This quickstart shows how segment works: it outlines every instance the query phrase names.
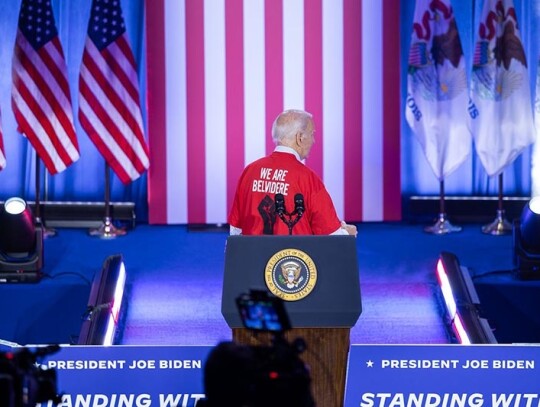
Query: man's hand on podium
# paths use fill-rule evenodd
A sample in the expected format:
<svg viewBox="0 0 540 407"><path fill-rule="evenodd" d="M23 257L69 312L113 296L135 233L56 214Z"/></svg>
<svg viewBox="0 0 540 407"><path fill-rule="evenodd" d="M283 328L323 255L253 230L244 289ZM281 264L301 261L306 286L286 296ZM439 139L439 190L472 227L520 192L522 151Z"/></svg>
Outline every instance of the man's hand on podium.
<svg viewBox="0 0 540 407"><path fill-rule="evenodd" d="M347 224L346 222L342 221L341 224L341 228L347 231L348 234L356 237L358 232L357 233L357 228L355 225Z"/></svg>

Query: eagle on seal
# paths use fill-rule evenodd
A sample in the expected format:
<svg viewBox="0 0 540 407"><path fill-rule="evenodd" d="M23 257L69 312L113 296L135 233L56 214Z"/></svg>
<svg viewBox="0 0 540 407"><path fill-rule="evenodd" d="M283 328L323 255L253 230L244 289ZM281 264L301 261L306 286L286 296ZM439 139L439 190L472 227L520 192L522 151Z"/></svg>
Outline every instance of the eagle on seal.
<svg viewBox="0 0 540 407"><path fill-rule="evenodd" d="M301 272L301 268L299 264L293 261L289 261L282 264L281 267L281 272L286 281L286 286L290 289L294 288L298 283L298 279Z"/></svg>

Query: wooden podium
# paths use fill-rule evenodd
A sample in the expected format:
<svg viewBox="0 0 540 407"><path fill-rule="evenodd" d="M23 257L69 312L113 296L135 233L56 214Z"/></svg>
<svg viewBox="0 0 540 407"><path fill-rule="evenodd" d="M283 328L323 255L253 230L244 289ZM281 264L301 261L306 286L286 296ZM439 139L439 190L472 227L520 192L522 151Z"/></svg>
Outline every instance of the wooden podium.
<svg viewBox="0 0 540 407"><path fill-rule="evenodd" d="M238 343L256 346L260 345L269 346L272 337L270 333L244 329L235 301L238 296L253 289L261 289L269 291L285 300L285 307L293 328L285 333L285 338L290 342L299 337L305 340L307 348L300 356L310 369L313 395L318 407L343 407L351 327L355 325L361 313L361 301L359 275L355 238L350 236L230 236L227 241L222 302L222 314L232 330L233 340ZM286 277L280 272L292 261L306 266L306 270L298 287L281 293L278 282Z"/></svg>

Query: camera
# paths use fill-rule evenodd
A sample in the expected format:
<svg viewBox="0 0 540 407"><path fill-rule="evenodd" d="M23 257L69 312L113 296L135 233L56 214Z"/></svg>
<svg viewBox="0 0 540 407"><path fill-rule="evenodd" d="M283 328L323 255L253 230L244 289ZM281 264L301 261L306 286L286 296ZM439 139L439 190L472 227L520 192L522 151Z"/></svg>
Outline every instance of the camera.
<svg viewBox="0 0 540 407"><path fill-rule="evenodd" d="M243 406L250 407L314 407L315 403L311 392L311 379L309 370L299 356L306 348L305 342L300 337L289 343L285 338L284 333L292 328L282 300L262 290L252 290L237 297L236 304L244 327L257 334L262 332L271 334L271 341L270 345L251 346L222 341L210 353L206 362L204 374L205 399L199 401L196 407L239 407Z"/></svg>
<svg viewBox="0 0 540 407"><path fill-rule="evenodd" d="M57 392L57 384L56 371L53 369L43 369L37 365L37 361L42 357L57 352L60 346L52 345L51 346L41 347L33 351L27 348L23 348L15 352L0 352L0 406L5 407L35 407L37 403L52 401L55 405L60 403L61 399Z"/></svg>
<svg viewBox="0 0 540 407"><path fill-rule="evenodd" d="M249 293L242 294L235 299L241 320L245 328L256 331L270 332L281 335L292 327L282 301L279 297L271 297L266 291L260 290L250 290Z"/></svg>

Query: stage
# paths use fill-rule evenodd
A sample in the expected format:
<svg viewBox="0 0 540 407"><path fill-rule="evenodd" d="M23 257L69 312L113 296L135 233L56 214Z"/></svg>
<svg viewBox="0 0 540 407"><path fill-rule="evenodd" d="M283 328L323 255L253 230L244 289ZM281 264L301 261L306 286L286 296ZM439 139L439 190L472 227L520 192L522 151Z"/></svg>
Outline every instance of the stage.
<svg viewBox="0 0 540 407"><path fill-rule="evenodd" d="M44 278L37 284L0 284L0 302L2 313L0 328L0 339L20 344L45 343L76 344L80 326L85 315L91 281L107 257L114 254L123 254L127 274L125 303L116 343L127 345L212 345L231 338L231 331L221 314L221 301L225 243L228 235L226 229L218 227L202 227L137 225L124 236L113 239L90 237L85 228L59 228L55 237L47 238L44 244ZM512 236L494 236L482 234L478 224L464 224L462 232L445 235L431 235L422 231L425 225L416 223L363 223L358 225L357 250L363 312L351 332L351 344L446 344L455 342L444 323L442 303L435 275L436 262L441 251L451 251L470 272L487 316L500 343L539 342L539 321L536 313L539 284L533 281L521 282L512 276Z"/></svg>

